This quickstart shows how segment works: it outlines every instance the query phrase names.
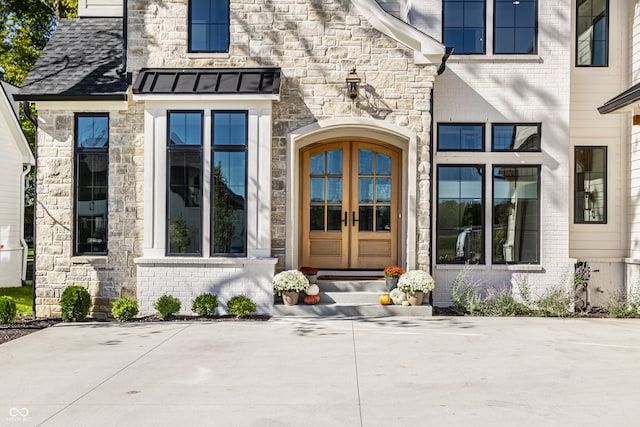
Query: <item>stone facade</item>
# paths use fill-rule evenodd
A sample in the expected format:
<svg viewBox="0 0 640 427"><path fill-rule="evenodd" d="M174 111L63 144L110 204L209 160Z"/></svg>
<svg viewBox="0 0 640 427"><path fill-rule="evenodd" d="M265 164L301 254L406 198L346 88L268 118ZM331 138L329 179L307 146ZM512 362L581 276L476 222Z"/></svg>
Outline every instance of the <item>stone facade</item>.
<svg viewBox="0 0 640 427"><path fill-rule="evenodd" d="M429 269L430 231L430 155L431 93L438 65L415 65L413 51L373 28L350 1L311 2L231 0L231 42L228 54L193 54L187 52L187 0L157 2L134 0L128 2L128 69L135 79L141 68L223 68L276 66L282 69L281 100L273 102L271 177L271 256L278 259L277 269L298 267L285 264L287 232L286 169L291 153L288 136L292 131L323 120L339 118L352 119L368 118L374 121L404 128L415 137L417 151L415 168L418 181L416 235L408 237L418 241L415 259L406 260L411 266ZM143 256L144 207L144 102L137 102L130 96L128 106L115 108L99 103L84 105L39 103L40 120L38 143L38 225L37 304L39 317L57 315L59 295L68 284L86 285L94 299L94 317L108 314L109 302L123 295L135 295L144 300L143 314L149 314L156 292L141 294L137 286L154 278L176 276L193 287L183 295L186 301L196 289L210 289L215 271L205 280L201 279L202 266L197 262L166 272L167 265L153 271L153 262L133 260ZM73 257L73 143L74 113L106 111L110 112L108 257ZM360 99L352 103L346 95L345 78L354 65L363 80ZM220 274L232 274L233 266L226 266ZM172 277L157 292L171 288ZM251 266L245 268L244 275L251 274ZM266 305L261 312L271 313Z"/></svg>

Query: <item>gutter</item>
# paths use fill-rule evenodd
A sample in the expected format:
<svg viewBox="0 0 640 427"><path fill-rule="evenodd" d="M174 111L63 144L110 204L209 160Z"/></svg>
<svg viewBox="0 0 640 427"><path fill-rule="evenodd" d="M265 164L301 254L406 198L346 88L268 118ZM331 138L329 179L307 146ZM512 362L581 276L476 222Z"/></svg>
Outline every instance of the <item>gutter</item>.
<svg viewBox="0 0 640 427"><path fill-rule="evenodd" d="M36 243L37 241L36 211L37 205L37 170L38 172L37 164L38 162L37 147L38 127L37 120L32 114L29 101L25 100L22 103L23 111L27 119L34 125L36 130L35 134L34 149L34 171L35 171L33 179L34 192L33 233L33 245L34 249L33 264L32 291L32 316L33 320L36 320L36 271L37 247ZM25 269L25 275L26 273L26 267Z"/></svg>

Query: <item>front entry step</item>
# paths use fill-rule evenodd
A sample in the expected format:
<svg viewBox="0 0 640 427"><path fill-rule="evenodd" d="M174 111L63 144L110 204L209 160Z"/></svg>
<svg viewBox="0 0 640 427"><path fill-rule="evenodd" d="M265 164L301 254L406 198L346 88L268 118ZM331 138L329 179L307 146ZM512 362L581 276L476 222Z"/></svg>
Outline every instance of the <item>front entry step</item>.
<svg viewBox="0 0 640 427"><path fill-rule="evenodd" d="M318 280L317 283L320 289L320 302L314 305L304 304L301 297L298 305L292 306L284 306L280 300L274 307L273 317L290 316L331 317L375 317L398 316L418 316L423 317L432 316L432 307L426 302L420 306L380 305L378 299L385 290L385 280L356 280L352 279L346 280Z"/></svg>

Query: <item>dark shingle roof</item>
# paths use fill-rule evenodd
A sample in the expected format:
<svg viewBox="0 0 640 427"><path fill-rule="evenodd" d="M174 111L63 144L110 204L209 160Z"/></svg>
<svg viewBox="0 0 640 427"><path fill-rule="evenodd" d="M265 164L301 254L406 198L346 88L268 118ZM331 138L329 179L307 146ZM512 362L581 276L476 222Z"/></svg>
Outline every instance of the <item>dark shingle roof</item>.
<svg viewBox="0 0 640 427"><path fill-rule="evenodd" d="M602 106L598 107L598 111L602 114L610 113L625 107L631 104L640 100L640 82L605 103Z"/></svg>
<svg viewBox="0 0 640 427"><path fill-rule="evenodd" d="M127 82L119 73L122 62L122 18L82 18L80 19L61 19L54 33L33 68L28 75L15 99L35 101L40 100L88 100L92 99L111 100L126 100Z"/></svg>
<svg viewBox="0 0 640 427"><path fill-rule="evenodd" d="M209 69L144 69L139 73L133 88L133 94L279 94L281 68L211 68Z"/></svg>

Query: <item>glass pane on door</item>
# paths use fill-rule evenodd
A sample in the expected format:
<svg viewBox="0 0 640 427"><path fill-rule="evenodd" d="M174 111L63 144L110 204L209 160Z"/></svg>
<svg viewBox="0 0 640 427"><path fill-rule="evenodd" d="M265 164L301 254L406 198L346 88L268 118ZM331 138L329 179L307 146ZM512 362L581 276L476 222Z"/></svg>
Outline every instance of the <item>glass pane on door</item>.
<svg viewBox="0 0 640 427"><path fill-rule="evenodd" d="M342 228L342 200L343 188L342 165L342 148L319 153L310 157L309 199L310 231L319 232L340 232Z"/></svg>
<svg viewBox="0 0 640 427"><path fill-rule="evenodd" d="M392 197L391 156L370 150L359 149L358 154L358 193L357 197L358 207L358 231L363 232L391 232L391 203Z"/></svg>

